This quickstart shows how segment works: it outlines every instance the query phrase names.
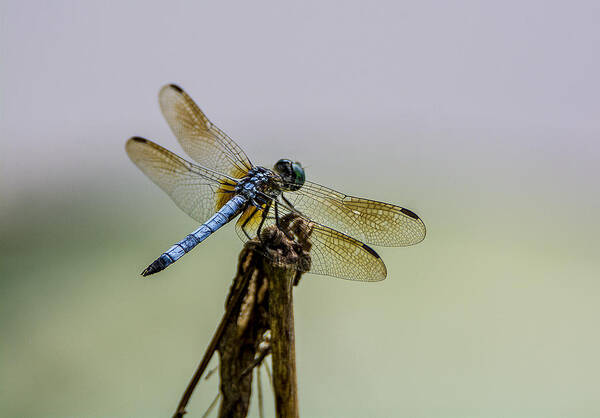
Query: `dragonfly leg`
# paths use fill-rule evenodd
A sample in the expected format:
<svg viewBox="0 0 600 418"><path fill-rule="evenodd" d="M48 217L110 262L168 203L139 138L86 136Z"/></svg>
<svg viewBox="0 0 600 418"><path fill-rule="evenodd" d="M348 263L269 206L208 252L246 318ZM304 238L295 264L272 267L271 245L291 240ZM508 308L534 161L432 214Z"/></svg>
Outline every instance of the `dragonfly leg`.
<svg viewBox="0 0 600 418"><path fill-rule="evenodd" d="M261 231L265 221L268 215L272 202L273 201L269 201L266 206L262 214L262 218L257 230L257 236L260 241L264 244L262 241L261 235Z"/></svg>
<svg viewBox="0 0 600 418"><path fill-rule="evenodd" d="M278 203L279 202L275 201L274 209L275 213L275 219L276 225L278 229L281 229L280 226L278 210Z"/></svg>
<svg viewBox="0 0 600 418"><path fill-rule="evenodd" d="M253 217L256 213L258 210L257 206L256 208L255 206L254 209L251 215L242 223L241 228L244 233L249 240L251 240L252 239L248 233L247 232L245 228L248 223Z"/></svg>
<svg viewBox="0 0 600 418"><path fill-rule="evenodd" d="M289 227L289 223L286 219L285 221L285 225L282 229L282 227L279 216L278 205L281 204L285 209L285 205L284 205L276 200L273 202L275 203L274 207L275 211L275 217L277 228L285 234L287 238L293 241L295 239L292 233L290 232ZM290 204L290 209L295 211L295 209ZM286 200L287 201L288 200L284 198L284 200Z"/></svg>
<svg viewBox="0 0 600 418"><path fill-rule="evenodd" d="M289 206L290 210L291 209L303 216L304 216L300 211L296 209L290 201L282 194L281 195L282 200Z"/></svg>

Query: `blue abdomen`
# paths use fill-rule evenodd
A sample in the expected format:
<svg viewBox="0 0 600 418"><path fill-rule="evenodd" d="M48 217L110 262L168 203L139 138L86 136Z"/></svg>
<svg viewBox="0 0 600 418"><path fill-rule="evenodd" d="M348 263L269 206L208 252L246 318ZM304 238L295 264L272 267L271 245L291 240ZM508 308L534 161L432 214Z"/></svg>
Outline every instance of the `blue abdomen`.
<svg viewBox="0 0 600 418"><path fill-rule="evenodd" d="M240 195L236 195L231 199L210 218L196 230L174 245L166 251L141 273L144 276L148 276L164 269L187 253L221 227L227 223L234 217L240 213L248 201L246 197Z"/></svg>

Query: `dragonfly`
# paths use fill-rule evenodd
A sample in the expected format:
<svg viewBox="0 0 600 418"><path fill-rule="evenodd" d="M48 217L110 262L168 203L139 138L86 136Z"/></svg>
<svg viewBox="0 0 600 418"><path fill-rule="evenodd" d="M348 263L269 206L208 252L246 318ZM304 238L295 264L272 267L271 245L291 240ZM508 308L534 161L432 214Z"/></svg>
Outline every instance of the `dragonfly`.
<svg viewBox="0 0 600 418"><path fill-rule="evenodd" d="M132 137L126 143L126 152L135 165L168 195L181 210L202 225L165 251L140 274L147 276L160 272L181 258L223 226L238 216L236 229L240 237L246 241L259 236L264 226L277 224L280 217L294 213L311 224L311 266L308 272L359 281L379 281L385 279L388 271L380 256L368 244L379 246L407 246L419 243L426 237L426 227L422 220L411 210L391 204L347 195L307 180L305 171L300 163L289 159L279 159L271 169L253 164L241 148L229 137L211 122L186 92L178 85L168 84L159 91L160 108L172 131L185 151L197 164L190 162L153 142L140 137Z"/></svg>

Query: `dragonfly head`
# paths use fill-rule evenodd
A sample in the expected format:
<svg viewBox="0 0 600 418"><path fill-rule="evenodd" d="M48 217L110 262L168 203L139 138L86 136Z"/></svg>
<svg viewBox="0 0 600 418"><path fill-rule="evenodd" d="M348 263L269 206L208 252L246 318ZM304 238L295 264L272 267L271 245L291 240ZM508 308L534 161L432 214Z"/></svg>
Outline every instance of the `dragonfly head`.
<svg viewBox="0 0 600 418"><path fill-rule="evenodd" d="M304 170L299 162L294 162L288 159L280 159L274 166L274 171L282 177L283 181L283 191L295 191L301 188L305 181L305 174Z"/></svg>

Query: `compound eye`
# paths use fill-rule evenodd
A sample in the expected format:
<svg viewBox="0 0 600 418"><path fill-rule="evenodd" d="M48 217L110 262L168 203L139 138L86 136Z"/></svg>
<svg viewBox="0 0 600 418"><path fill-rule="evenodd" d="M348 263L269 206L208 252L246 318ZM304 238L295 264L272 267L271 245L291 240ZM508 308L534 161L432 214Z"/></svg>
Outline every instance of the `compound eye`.
<svg viewBox="0 0 600 418"><path fill-rule="evenodd" d="M296 190L300 188L305 182L305 172L300 163L296 162L292 163L292 167L295 178L294 179L294 183L297 187Z"/></svg>
<svg viewBox="0 0 600 418"><path fill-rule="evenodd" d="M280 174L284 175L290 171L289 166L291 165L291 161L286 159L279 159L274 166L274 170Z"/></svg>
<svg viewBox="0 0 600 418"><path fill-rule="evenodd" d="M274 166L274 170L280 175L284 182L284 189L290 191L295 191L301 188L305 181L305 174L304 170L301 165L297 162L293 162L287 159L280 159Z"/></svg>

